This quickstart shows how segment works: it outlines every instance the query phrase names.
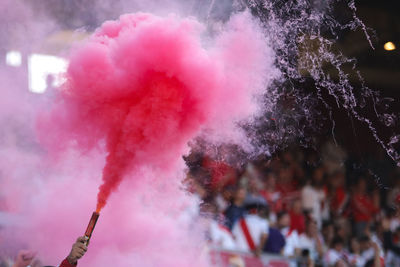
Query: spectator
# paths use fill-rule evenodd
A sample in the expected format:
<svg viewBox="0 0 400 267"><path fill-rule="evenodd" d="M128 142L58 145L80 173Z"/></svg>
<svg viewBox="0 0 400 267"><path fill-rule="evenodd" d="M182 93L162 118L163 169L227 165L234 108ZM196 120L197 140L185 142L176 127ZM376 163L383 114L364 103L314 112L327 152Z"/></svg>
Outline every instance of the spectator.
<svg viewBox="0 0 400 267"><path fill-rule="evenodd" d="M29 266L34 267L40 267L42 266L39 260L35 258L36 254L34 252L26 250L22 250L20 251L19 251L15 262L13 266L14 267L25 267Z"/></svg>
<svg viewBox="0 0 400 267"><path fill-rule="evenodd" d="M207 170L208 170L211 176L210 181L210 187L213 192L217 192L221 191L221 189L227 185L232 185L236 184L237 180L237 175L235 169L227 164L227 163L220 161L213 160L206 156L203 160L203 167Z"/></svg>
<svg viewBox="0 0 400 267"><path fill-rule="evenodd" d="M328 265L329 266L336 266L340 261L340 264L345 264L343 263L347 262L348 258L346 251L344 249L344 240L339 237L335 237L332 242L331 248L329 249L325 255L325 261Z"/></svg>
<svg viewBox="0 0 400 267"><path fill-rule="evenodd" d="M310 218L306 224L306 231L299 236L299 247L302 251L303 254L309 254L309 255L313 261L315 261L322 258L323 254L324 254L323 247L323 242L322 238L319 234L318 231L318 227L316 221ZM306 252L307 250L307 253L303 253Z"/></svg>
<svg viewBox="0 0 400 267"><path fill-rule="evenodd" d="M349 239L352 235L351 225L348 219L343 217L338 217L340 218L335 218L334 225L335 223L335 234L340 237L347 243L349 242Z"/></svg>
<svg viewBox="0 0 400 267"><path fill-rule="evenodd" d="M358 238L354 237L352 238L351 238L349 246L350 248L348 256L348 261L351 266L358 267L363 267L364 263L364 262L361 256L361 250Z"/></svg>
<svg viewBox="0 0 400 267"><path fill-rule="evenodd" d="M367 266L372 267L382 267L384 261L383 254L377 242L371 241L370 237L369 237L365 235L359 238L359 240L361 252L360 263L361 261L362 266L367 267Z"/></svg>
<svg viewBox="0 0 400 267"><path fill-rule="evenodd" d="M234 197L232 202L229 206L224 213L224 214L226 218L226 225L228 229L232 230L234 224L241 218L242 218L245 210L244 207L244 201L246 197L246 189L244 188L239 187L234 194Z"/></svg>
<svg viewBox="0 0 400 267"><path fill-rule="evenodd" d="M208 238L212 245L221 249L230 250L236 250L236 246L233 235L229 229L223 225L218 221L219 217L217 205L211 204L203 204L201 207L201 211L203 214L207 214L205 223L208 228Z"/></svg>
<svg viewBox="0 0 400 267"><path fill-rule="evenodd" d="M233 187L231 186L227 186L223 188L221 192L217 193L217 194L214 198L214 200L217 205L219 210L223 210L223 211L227 209L233 196L231 188Z"/></svg>
<svg viewBox="0 0 400 267"><path fill-rule="evenodd" d="M376 242L372 242L371 245L372 248L374 253L373 252L373 256L369 261L368 260L364 266L367 267L383 267L384 265L384 260L381 254L381 251L378 244Z"/></svg>
<svg viewBox="0 0 400 267"><path fill-rule="evenodd" d="M289 228L290 220L290 219L289 215L285 212L279 212L277 218L277 228L273 227L269 228L268 238L265 244L263 251L266 252L270 253L279 254L283 253L283 250L286 244L285 236L282 232L283 227L284 228Z"/></svg>
<svg viewBox="0 0 400 267"><path fill-rule="evenodd" d="M285 244L282 251L282 255L286 256L287 257L295 257L300 255L299 242L299 235L297 231L298 230L292 229L290 227L290 217L289 213L283 211L278 214L278 222L277 226L283 236L285 240Z"/></svg>
<svg viewBox="0 0 400 267"><path fill-rule="evenodd" d="M345 187L345 174L341 171L339 171L334 173L334 174L330 176L330 191L329 195L330 203L330 210L333 217L342 216L343 216L346 210L347 205L349 201L349 195Z"/></svg>
<svg viewBox="0 0 400 267"><path fill-rule="evenodd" d="M390 251L397 255L398 256L400 256L400 246L397 245L393 243L394 236L391 231L390 228L390 220L389 220L385 218L382 221L382 225L384 233L383 234L383 243L385 250ZM399 227L396 232L400 232L400 227Z"/></svg>
<svg viewBox="0 0 400 267"><path fill-rule="evenodd" d="M271 212L275 214L279 213L282 210L283 206L282 197L281 193L277 190L276 185L276 178L275 174L271 171L269 171L264 174L266 175L264 183L264 190L261 190L260 194L264 197L267 202Z"/></svg>
<svg viewBox="0 0 400 267"><path fill-rule="evenodd" d="M266 162L259 161L247 164L248 168L242 177L234 185L226 184L222 190L209 195L202 199L206 202L218 203L221 211L229 203L225 211L227 227L234 228L233 232L236 237L239 249L259 254L260 237L268 236L264 251L271 253L279 253L286 257L298 257L301 266L312 265L364 267L365 265L376 267L383 266L384 255L382 247L384 247L388 264L399 264L391 266L400 267L400 257L397 253L400 246L400 228L397 234L396 228L400 225L399 215L393 213L387 214L390 227L386 229L376 228L370 228L379 217L378 210L383 211L391 207L393 212L398 203L398 193L400 186L396 185L392 192L380 190L368 191L365 178L360 179L350 193L346 186L346 174L351 175L354 164L343 165L338 161L331 165L327 164L321 165L322 156L310 158L295 157L293 153L287 151ZM260 211L250 211L246 216L243 202L261 198L267 203L273 213L269 215L267 222L263 219ZM221 236L230 236L229 231L221 226L214 219L212 227L217 246L227 247ZM311 178L305 188L299 188L297 177L301 178L306 172ZM246 223L253 245L249 245L248 240L243 232L242 221ZM209 183L201 184L205 192L210 192ZM329 180L325 181L328 166L330 170ZM252 216L257 226L252 230ZM265 228L269 229L267 236ZM390 206L381 206L385 203ZM342 169L346 166L347 170Z"/></svg>
<svg viewBox="0 0 400 267"><path fill-rule="evenodd" d="M281 192L282 196L286 196L296 191L296 181L294 181L293 176L293 172L291 168L286 164L282 164L284 165L279 169L278 176L279 178L277 182L277 189Z"/></svg>
<svg viewBox="0 0 400 267"><path fill-rule="evenodd" d="M353 218L355 222L355 232L357 236L362 236L366 231L372 221L373 217L377 212L379 208L375 206L373 201L371 197L367 193L367 184L365 178L360 178L357 183L352 196L351 202Z"/></svg>
<svg viewBox="0 0 400 267"><path fill-rule="evenodd" d="M291 151L286 151L286 152L282 154L282 160L290 166L291 171L292 169L292 174L295 179L294 183L296 183L301 180L304 176L304 171L299 162L299 159L303 159L304 155L303 155L302 151L298 150L290 152Z"/></svg>
<svg viewBox="0 0 400 267"><path fill-rule="evenodd" d="M239 250L249 252L253 252L256 256L260 255L267 239L269 230L269 226L268 221L260 216L260 215L266 207L265 202L261 202L257 200L250 202L250 199L246 206L247 214L238 221L234 225L232 232L236 240L236 244Z"/></svg>
<svg viewBox="0 0 400 267"><path fill-rule="evenodd" d="M237 249L235 241L233 235L229 229L223 225L214 220L211 220L210 223L209 228L210 234L210 238L213 245L221 249L230 250L235 250Z"/></svg>
<svg viewBox="0 0 400 267"><path fill-rule="evenodd" d="M326 203L327 193L326 186L324 186L324 182L325 176L324 168L321 166L314 170L312 177L312 180L307 183L303 188L301 192L302 202L304 209L310 211L311 216L317 223L319 229L322 223L322 219L327 219L327 207Z"/></svg>
<svg viewBox="0 0 400 267"><path fill-rule="evenodd" d="M324 221L322 226L322 230L321 231L323 239L325 246L327 246L326 249L329 249L335 237L335 232L334 225L332 221Z"/></svg>
<svg viewBox="0 0 400 267"><path fill-rule="evenodd" d="M290 217L290 229L295 230L300 234L304 232L305 230L305 223L306 219L303 213L301 200L300 199L296 199L292 202L290 213L289 211Z"/></svg>

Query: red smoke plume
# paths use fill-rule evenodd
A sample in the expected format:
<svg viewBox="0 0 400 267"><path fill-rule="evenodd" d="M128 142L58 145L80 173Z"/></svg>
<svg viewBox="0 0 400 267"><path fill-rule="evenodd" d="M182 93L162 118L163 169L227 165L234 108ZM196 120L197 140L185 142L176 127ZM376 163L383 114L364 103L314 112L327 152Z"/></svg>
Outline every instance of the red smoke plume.
<svg viewBox="0 0 400 267"><path fill-rule="evenodd" d="M241 18L237 21L233 31L225 33L212 50L204 50L201 42L202 26L197 22L189 19L183 20L174 17L162 18L146 14L131 14L122 16L119 21L110 21L103 24L87 42L73 51L67 73L67 79L60 96L51 113L41 117L39 123L42 139L57 150L68 140L75 140L79 149L86 150L98 145L104 140L107 153L106 165L103 170L103 183L100 188L97 207L98 212L104 207L111 193L117 189L127 171L143 166L159 168L168 168L170 162L176 161L181 156L187 142L205 128L238 118L245 116L255 110L250 98L259 87L261 66L268 63L262 50L263 42L262 38L254 32L249 22Z"/></svg>

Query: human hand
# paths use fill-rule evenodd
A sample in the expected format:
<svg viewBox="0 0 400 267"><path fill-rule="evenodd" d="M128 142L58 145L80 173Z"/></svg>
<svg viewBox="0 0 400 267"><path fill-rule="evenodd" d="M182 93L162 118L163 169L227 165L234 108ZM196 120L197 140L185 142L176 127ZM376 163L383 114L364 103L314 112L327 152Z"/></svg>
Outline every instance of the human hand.
<svg viewBox="0 0 400 267"><path fill-rule="evenodd" d="M25 267L31 264L32 261L36 254L36 253L33 252L28 250L23 250L19 251L15 262L13 266L14 267Z"/></svg>
<svg viewBox="0 0 400 267"><path fill-rule="evenodd" d="M260 257L262 253L262 249L260 248L258 248L253 251L254 255L258 258Z"/></svg>
<svg viewBox="0 0 400 267"><path fill-rule="evenodd" d="M372 241L370 242L372 249L373 247L373 249L375 253L379 253L380 252L380 248L378 244L376 242Z"/></svg>
<svg viewBox="0 0 400 267"><path fill-rule="evenodd" d="M75 243L73 245L70 253L67 258L67 259L71 264L76 265L78 260L86 253L87 249L87 247L86 242L88 238L85 236L81 236L83 237L79 237Z"/></svg>

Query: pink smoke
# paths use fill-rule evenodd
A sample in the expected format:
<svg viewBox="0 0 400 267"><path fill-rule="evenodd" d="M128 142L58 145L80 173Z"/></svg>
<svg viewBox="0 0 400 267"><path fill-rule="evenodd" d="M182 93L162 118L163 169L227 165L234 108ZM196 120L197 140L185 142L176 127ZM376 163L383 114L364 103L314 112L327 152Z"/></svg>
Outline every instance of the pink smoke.
<svg viewBox="0 0 400 267"><path fill-rule="evenodd" d="M194 201L181 189L181 182L184 176L182 156L188 150L187 143L199 134L215 141L230 140L245 143L235 123L254 114L258 106L254 99L266 86L275 74L272 54L265 45L265 40L258 27L251 20L248 14L237 15L212 42L206 38L204 26L192 19L182 19L175 16L164 18L146 14L123 15L119 20L106 22L90 39L72 51L70 63L66 76L67 80L50 112L39 115L37 126L40 140L49 151L49 156L57 155L58 165L63 166L62 174L52 173L57 178L46 182L46 188L53 191L44 191L36 199L40 209L32 212L30 225L22 232L31 234L32 244L46 252L47 258L53 260L63 257L75 237L82 234L89 218L94 204L93 196L102 176L102 182L98 195L97 208L102 209L108 200L111 207L103 210L93 236L88 254L80 261L88 266L107 266L114 264L121 266L131 266L134 261L141 266L208 266L207 258L202 255L203 243L199 229L190 227L191 215L186 215ZM49 237L59 245L49 248Z"/></svg>
<svg viewBox="0 0 400 267"><path fill-rule="evenodd" d="M255 81L264 81L255 75L265 63L265 56L257 36L251 29L239 24L245 20L236 21L236 32L227 33L221 38L219 50L208 51L203 48L201 41L202 27L198 22L188 19L180 19L174 16L163 18L141 13L121 16L119 21L106 21L84 45L75 49L71 56L67 76L67 82L61 96L61 100L47 117L40 120L39 127L42 139L49 140L49 125L56 128L57 145L66 143L72 139L78 141L80 149L87 150L105 139L107 158L103 173L103 181L98 196L97 210L100 211L105 205L111 193L117 189L127 171L143 166L166 169L180 158L188 141L199 134L201 130L211 126L217 122L230 121L249 115L255 108L251 99L260 87Z"/></svg>

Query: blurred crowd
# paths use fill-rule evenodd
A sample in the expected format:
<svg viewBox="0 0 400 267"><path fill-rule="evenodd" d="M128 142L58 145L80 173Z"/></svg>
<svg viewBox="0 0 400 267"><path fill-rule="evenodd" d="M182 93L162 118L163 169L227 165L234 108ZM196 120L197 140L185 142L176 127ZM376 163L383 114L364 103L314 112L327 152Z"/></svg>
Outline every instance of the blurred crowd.
<svg viewBox="0 0 400 267"><path fill-rule="evenodd" d="M400 266L400 214L397 209L400 203L400 169L385 158L383 153L373 155L367 163L368 168L363 168L354 158L332 142L328 142L321 146L320 153L297 148L289 149L272 158L256 160L246 164L241 169L223 161L214 160L201 153L193 153L186 158L189 169L187 181L189 189L200 199L202 213L209 223L207 238L211 245L226 250L251 252L258 256L264 253L278 254L290 258L299 266L371 266L375 267L388 266Z"/></svg>
<svg viewBox="0 0 400 267"><path fill-rule="evenodd" d="M229 149L224 150L223 160L217 160L202 153L193 152L185 158L188 168L187 178L184 182L187 188L200 202L200 218L199 223L203 223L206 229L205 236L211 249L220 249L225 251L253 253L255 257L274 254L290 259L293 266L356 267L400 267L400 192L400 168L384 157L384 153L380 152L370 156L362 155L363 162L351 155L332 142L328 142L321 146L318 152L314 149L291 148L271 156L244 163L229 159L235 157ZM31 266L43 266L40 262L35 262L35 253L20 251L18 255L0 251L0 267L24 267L28 265L18 263L29 260ZM0 198L0 212L6 210ZM14 252L19 250L10 248Z"/></svg>

